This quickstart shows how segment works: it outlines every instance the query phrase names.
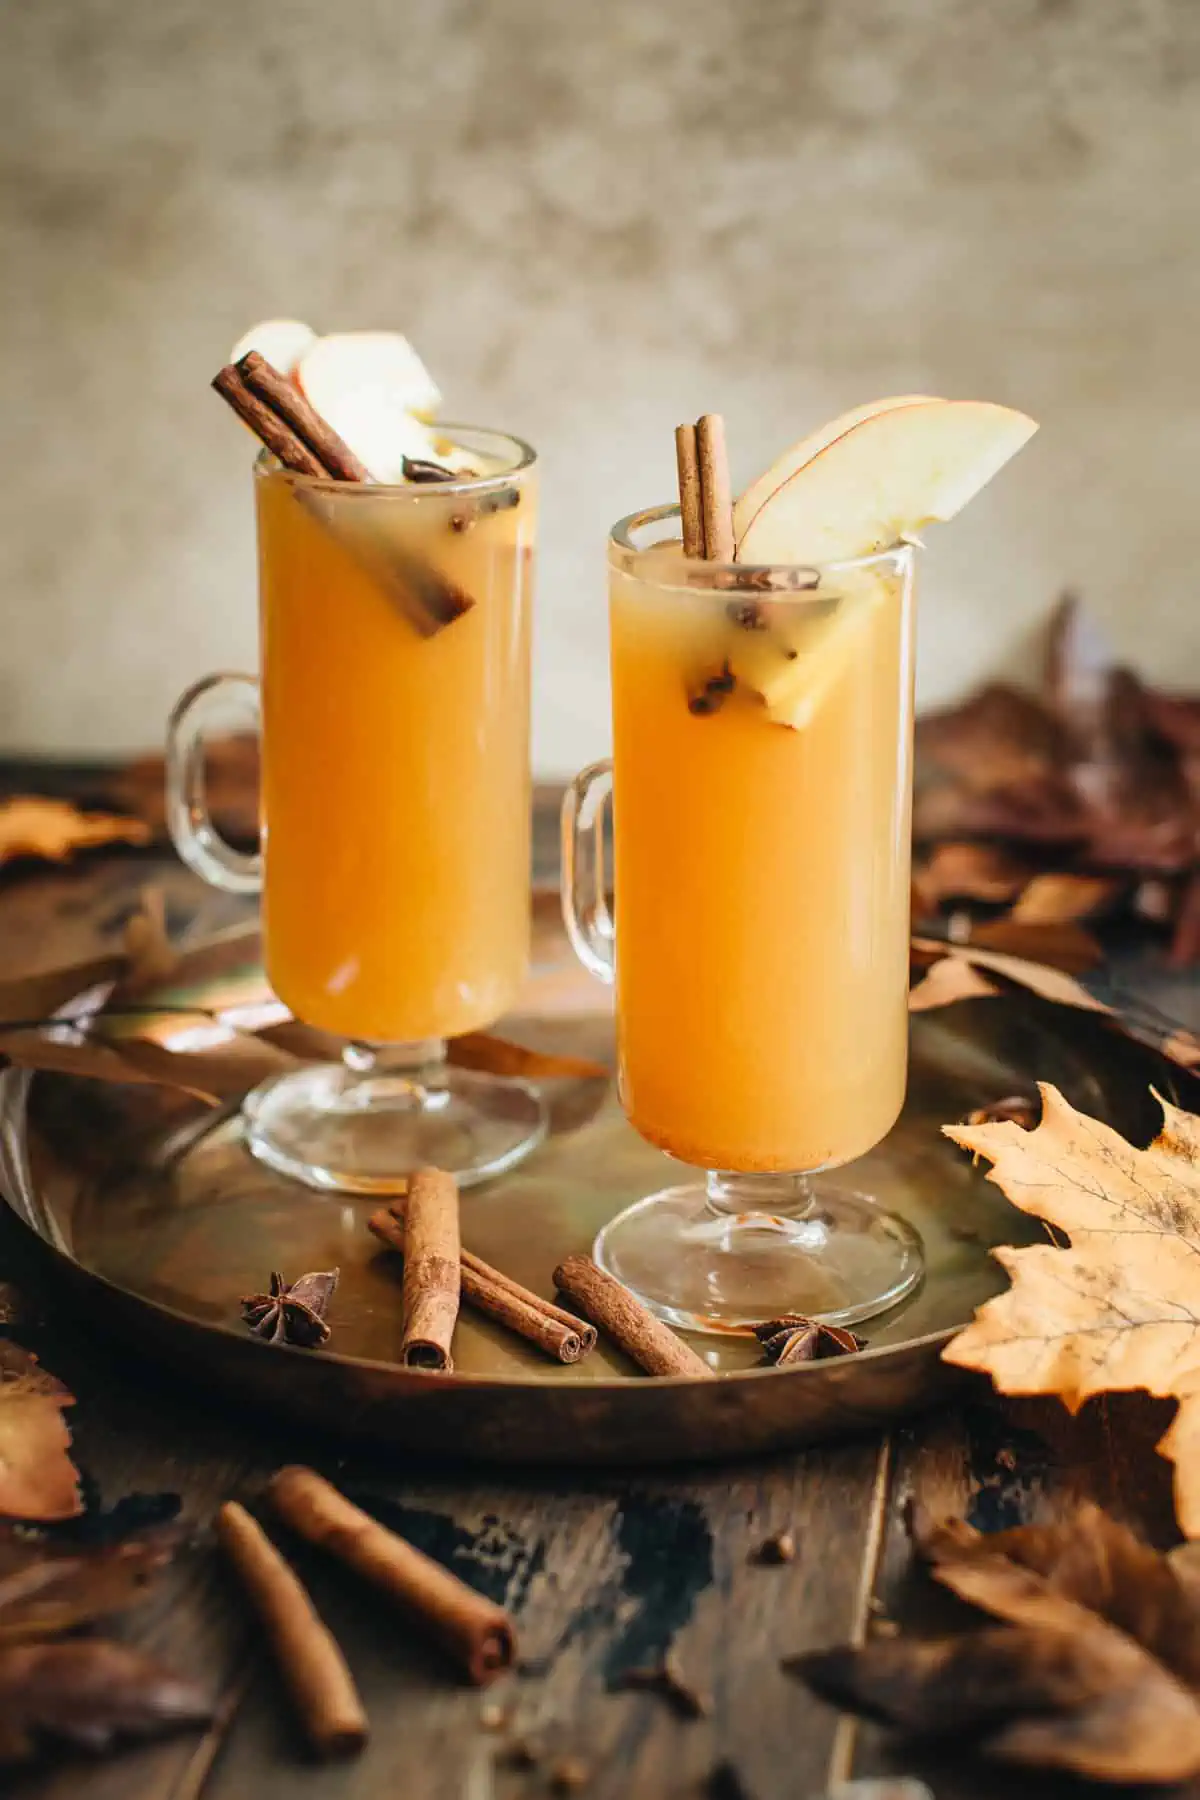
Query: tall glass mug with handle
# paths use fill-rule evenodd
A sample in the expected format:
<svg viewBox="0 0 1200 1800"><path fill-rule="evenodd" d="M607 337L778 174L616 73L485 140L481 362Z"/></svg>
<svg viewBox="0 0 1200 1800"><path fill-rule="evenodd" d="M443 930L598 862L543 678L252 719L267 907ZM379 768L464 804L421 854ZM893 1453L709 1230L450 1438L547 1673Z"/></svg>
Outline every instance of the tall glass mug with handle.
<svg viewBox="0 0 1200 1800"><path fill-rule="evenodd" d="M675 545L679 509L662 507L621 521L609 539L613 758L581 773L564 804L564 897L568 929L581 960L603 980L615 979L621 1101L632 1124L652 1144L705 1173L638 1202L601 1231L596 1259L662 1317L683 1328L730 1330L789 1312L849 1324L894 1303L920 1279L922 1251L913 1229L850 1185L812 1177L863 1155L887 1133L902 1107L907 1065L914 550L910 547L828 569L773 567L769 602L732 586L746 571L684 557ZM611 787L615 867L615 933L604 893L602 814ZM761 669L788 679L773 706L749 682Z"/></svg>
<svg viewBox="0 0 1200 1800"><path fill-rule="evenodd" d="M171 718L168 740L168 819L182 860L219 889L263 893L264 963L274 991L300 1021L346 1041L341 1061L311 1064L253 1091L245 1105L246 1141L262 1161L315 1187L353 1192L399 1192L411 1168L435 1163L467 1186L512 1166L539 1142L547 1126L543 1102L531 1086L449 1066L445 1040L489 1025L512 1004L527 972L530 930L530 630L536 519L536 458L529 446L498 432L438 426L477 473L430 481L356 483L303 475L261 456L255 470L261 628L262 846L259 856L239 854L216 835L204 797L203 736L232 689L259 705L259 685L248 676L211 676L184 696Z"/></svg>
<svg viewBox="0 0 1200 1800"><path fill-rule="evenodd" d="M733 1331L789 1313L847 1325L892 1307L921 1280L924 1253L916 1231L836 1170L864 1156L889 1132L903 1105L907 1077L915 528L953 515L1034 431L1034 422L1003 407L912 396L859 409L795 445L731 506L720 421L711 415L678 433L681 502L623 519L609 537L613 757L579 776L564 802L564 917L578 955L600 979L615 980L620 1092L627 1116L642 1136L698 1173L627 1208L599 1233L596 1259L664 1319L688 1330ZM604 866L604 808L611 792L616 924L610 915Z"/></svg>

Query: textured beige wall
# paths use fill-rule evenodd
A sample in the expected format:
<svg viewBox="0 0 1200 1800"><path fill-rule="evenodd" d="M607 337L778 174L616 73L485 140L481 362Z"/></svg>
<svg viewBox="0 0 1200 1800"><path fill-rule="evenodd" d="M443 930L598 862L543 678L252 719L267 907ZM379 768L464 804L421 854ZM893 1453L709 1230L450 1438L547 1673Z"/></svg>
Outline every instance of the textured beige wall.
<svg viewBox="0 0 1200 1800"><path fill-rule="evenodd" d="M1200 311L1200 0L401 0L259 0L3 0L0 4L0 434L0 747L90 752L153 741L174 692L204 669L253 659L253 574L245 447L206 383L235 334L257 316L289 311L331 328L391 323L409 331L441 379L453 412L529 435L546 461L536 758L545 772L570 769L606 743L602 540L612 518L670 493L672 426L706 407L724 410L743 478L814 421L869 396L915 390L994 397L1033 411L1044 429L1014 469L931 549L924 602L920 683L926 700L950 695L983 669L1018 658L1059 583L1081 584L1127 653L1154 676L1200 681L1197 327Z"/></svg>

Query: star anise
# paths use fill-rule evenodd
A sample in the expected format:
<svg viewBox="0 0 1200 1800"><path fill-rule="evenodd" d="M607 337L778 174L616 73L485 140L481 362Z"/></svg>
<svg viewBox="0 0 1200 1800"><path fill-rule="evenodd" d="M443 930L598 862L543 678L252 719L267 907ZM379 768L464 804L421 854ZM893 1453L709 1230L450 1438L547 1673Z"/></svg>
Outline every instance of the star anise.
<svg viewBox="0 0 1200 1800"><path fill-rule="evenodd" d="M831 1358L854 1353L865 1348L865 1340L847 1328L821 1323L803 1315L791 1314L755 1325L754 1332L763 1348L764 1362L778 1366Z"/></svg>
<svg viewBox="0 0 1200 1800"><path fill-rule="evenodd" d="M245 1297L241 1301L244 1320L256 1334L273 1343L282 1343L311 1348L328 1341L331 1329L325 1318L336 1287L339 1270L305 1274L292 1284L287 1284L279 1272L271 1271L268 1292Z"/></svg>

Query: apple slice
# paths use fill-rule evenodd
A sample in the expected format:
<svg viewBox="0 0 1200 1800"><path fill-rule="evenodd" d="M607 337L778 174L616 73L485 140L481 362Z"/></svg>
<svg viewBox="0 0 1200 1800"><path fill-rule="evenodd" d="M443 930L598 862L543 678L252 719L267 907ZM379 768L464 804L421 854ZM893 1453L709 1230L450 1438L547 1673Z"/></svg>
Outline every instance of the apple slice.
<svg viewBox="0 0 1200 1800"><path fill-rule="evenodd" d="M871 554L932 523L951 519L1034 434L1037 423L1020 412L990 403L933 399L892 405L868 414L797 466L796 450L786 452L756 486L772 489L751 518L743 514L740 532L735 508L736 557L744 563L825 563Z"/></svg>
<svg viewBox="0 0 1200 1800"><path fill-rule="evenodd" d="M895 580L874 567L841 570L834 578L837 586L836 596L830 595L832 611L817 606L801 609L806 615L789 635L792 653L780 655L777 664L764 671L759 686L769 720L801 731L817 717L827 696L868 651L873 623L879 610L896 603Z"/></svg>
<svg viewBox="0 0 1200 1800"><path fill-rule="evenodd" d="M256 351L281 373L291 376L300 360L317 341L317 335L309 325L295 319L271 319L255 325L240 338L230 352L229 361L235 363L252 350Z"/></svg>
<svg viewBox="0 0 1200 1800"><path fill-rule="evenodd" d="M935 397L920 395L910 395L883 399L858 406L835 418L791 447L735 501L733 512L735 541L739 542L764 506L785 481L830 444L860 423L880 413L912 405L925 403Z"/></svg>
<svg viewBox="0 0 1200 1800"><path fill-rule="evenodd" d="M379 330L331 334L318 339L301 359L297 369L297 382L312 405L358 454L378 482L401 482L405 457L442 462L427 422L440 405L441 394L411 345L401 334Z"/></svg>

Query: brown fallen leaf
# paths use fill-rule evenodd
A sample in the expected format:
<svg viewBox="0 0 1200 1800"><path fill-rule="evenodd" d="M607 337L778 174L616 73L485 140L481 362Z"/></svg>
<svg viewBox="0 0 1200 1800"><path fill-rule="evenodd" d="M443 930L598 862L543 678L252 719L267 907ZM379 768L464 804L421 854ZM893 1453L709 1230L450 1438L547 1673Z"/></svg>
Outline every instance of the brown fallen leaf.
<svg viewBox="0 0 1200 1800"><path fill-rule="evenodd" d="M922 1012L968 999L998 995L999 989L980 974L971 961L959 956L945 956L930 966L923 978L909 990L909 1012Z"/></svg>
<svg viewBox="0 0 1200 1800"><path fill-rule="evenodd" d="M932 949L944 956L966 961L974 967L998 974L1047 1000L1109 1015L1112 1010L1093 995L1068 973L1004 952L973 944L959 944L915 937L912 946L919 953Z"/></svg>
<svg viewBox="0 0 1200 1800"><path fill-rule="evenodd" d="M919 1517L910 1522L915 1549L937 1579L969 1603L1006 1622L1007 1627L934 1640L892 1639L796 1659L788 1665L826 1697L882 1718L911 1736L964 1739L996 1759L1064 1770L1106 1781L1173 1783L1200 1771L1200 1596L1173 1564L1092 1505L1065 1519L984 1536L954 1518L935 1525Z"/></svg>
<svg viewBox="0 0 1200 1800"><path fill-rule="evenodd" d="M923 898L934 905L950 900L974 900L996 903L1011 901L1027 889L1032 871L1029 863L1000 846L972 841L962 842L951 841L938 844L915 878Z"/></svg>
<svg viewBox="0 0 1200 1800"><path fill-rule="evenodd" d="M55 1072L121 1083L145 1083L178 1089L210 1102L241 1096L260 1082L300 1066L297 1057L262 1038L235 1031L197 1015L179 1014L170 1019L172 1048L154 1038L113 1030L111 1035L52 1035L36 1030L0 1032L0 1053L16 1067Z"/></svg>
<svg viewBox="0 0 1200 1800"><path fill-rule="evenodd" d="M1097 1393L1138 1389L1180 1402L1174 1421L1157 1448L1175 1464L1175 1503L1180 1526L1187 1537L1200 1536L1200 1119L1163 1102L1164 1128L1149 1149L1135 1149L1110 1127L1074 1110L1055 1087L1041 1084L1042 1119L1032 1132L1011 1123L943 1127L953 1142L993 1163L989 1176L1018 1208L1067 1234L1070 1244L995 1249L993 1253L1011 1277L1011 1289L984 1304L943 1353L948 1362L989 1374L1000 1393L1057 1394L1072 1412Z"/></svg>
<svg viewBox="0 0 1200 1800"><path fill-rule="evenodd" d="M60 1643L23 1645L0 1650L0 1762L24 1761L34 1755L42 1738L52 1739L94 1752L108 1751L120 1739L149 1737L185 1726L207 1722L213 1710L208 1696L194 1683L170 1674L149 1658L127 1646L103 1640L87 1639Z"/></svg>
<svg viewBox="0 0 1200 1800"><path fill-rule="evenodd" d="M1043 922L1020 919L1011 914L1002 917L968 922L963 934L952 933L959 942L1014 955L1047 967L1077 974L1100 966L1104 959L1102 948L1096 938L1076 921Z"/></svg>
<svg viewBox="0 0 1200 1800"><path fill-rule="evenodd" d="M146 1598L153 1576L171 1560L177 1539L171 1529L130 1537L109 1545L61 1545L19 1535L10 1527L0 1538L0 1647L52 1638L130 1609Z"/></svg>
<svg viewBox="0 0 1200 1800"><path fill-rule="evenodd" d="M537 1051L489 1033L475 1031L448 1041L447 1058L452 1065L508 1077L522 1077L530 1079L607 1079L610 1072L604 1065L590 1058Z"/></svg>
<svg viewBox="0 0 1200 1800"><path fill-rule="evenodd" d="M178 954L170 942L167 931L165 895L160 887L148 886L141 890L136 908L127 921L124 932L125 965L106 1004L110 1010L123 1002L139 998L172 977L178 965Z"/></svg>
<svg viewBox="0 0 1200 1800"><path fill-rule="evenodd" d="M82 1510L77 1473L68 1453L71 1437L62 1412L74 1402L72 1394L39 1364L36 1357L11 1340L0 1340L0 1516L45 1522L77 1516Z"/></svg>
<svg viewBox="0 0 1200 1800"><path fill-rule="evenodd" d="M151 831L142 820L100 812L85 813L69 801L33 796L21 796L0 801L0 863L27 857L58 862L66 861L78 851L119 843L141 846L151 842Z"/></svg>
<svg viewBox="0 0 1200 1800"><path fill-rule="evenodd" d="M1007 917L1011 922L1032 925L1064 925L1092 917L1108 908L1121 892L1123 883L1116 877L1063 872L1038 874L1025 885Z"/></svg>
<svg viewBox="0 0 1200 1800"><path fill-rule="evenodd" d="M1098 1620L1084 1628L1085 1613L1074 1628L996 1628L933 1639L888 1638L793 1658L785 1665L823 1699L889 1724L911 1739L952 1741L956 1748L972 1747L999 1761L1049 1769L1057 1768L1109 1782L1175 1783L1200 1770L1200 1702L1139 1646Z"/></svg>

